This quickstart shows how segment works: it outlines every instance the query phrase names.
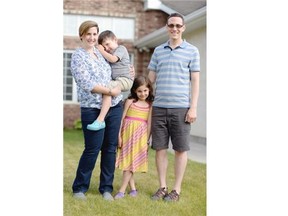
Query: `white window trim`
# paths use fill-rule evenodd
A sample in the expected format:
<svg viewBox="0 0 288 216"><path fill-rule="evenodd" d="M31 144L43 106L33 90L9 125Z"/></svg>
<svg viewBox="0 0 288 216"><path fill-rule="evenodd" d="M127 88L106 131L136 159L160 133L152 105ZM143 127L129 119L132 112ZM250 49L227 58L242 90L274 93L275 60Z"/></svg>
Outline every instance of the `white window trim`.
<svg viewBox="0 0 288 216"><path fill-rule="evenodd" d="M78 100L77 97L77 85L72 75L72 98L71 102L70 100L64 100L64 103L78 103L76 104L80 103L76 100ZM63 50L63 53L70 53L72 54L75 50Z"/></svg>
<svg viewBox="0 0 288 216"><path fill-rule="evenodd" d="M86 20L95 20L98 24L100 28L100 32L104 31L105 30L110 30L114 32L118 39L130 40L134 40L135 38L135 18L119 17L97 16L90 15L68 14L64 14L63 17L64 32L63 32L65 36L78 36L78 29L82 22Z"/></svg>

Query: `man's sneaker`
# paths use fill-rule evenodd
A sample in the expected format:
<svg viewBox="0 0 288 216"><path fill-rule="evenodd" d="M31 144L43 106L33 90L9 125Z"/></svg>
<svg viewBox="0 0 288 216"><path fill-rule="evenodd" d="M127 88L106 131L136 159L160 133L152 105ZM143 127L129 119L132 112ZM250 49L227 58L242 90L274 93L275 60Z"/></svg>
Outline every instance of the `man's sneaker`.
<svg viewBox="0 0 288 216"><path fill-rule="evenodd" d="M125 194L123 192L119 192L115 195L114 199L119 199L124 198Z"/></svg>
<svg viewBox="0 0 288 216"><path fill-rule="evenodd" d="M102 195L104 200L113 201L114 199L110 192L104 192Z"/></svg>
<svg viewBox="0 0 288 216"><path fill-rule="evenodd" d="M106 127L105 121L101 122L100 122L96 120L91 124L88 124L87 127L88 131L89 130L95 131L103 129Z"/></svg>
<svg viewBox="0 0 288 216"><path fill-rule="evenodd" d="M177 190L172 190L169 194L164 197L164 201L170 202L173 201L179 201L180 195L175 191Z"/></svg>
<svg viewBox="0 0 288 216"><path fill-rule="evenodd" d="M153 200L159 200L164 198L168 193L168 188L162 187L164 188L159 188L155 194L150 198Z"/></svg>
<svg viewBox="0 0 288 216"><path fill-rule="evenodd" d="M136 190L131 190L129 193L130 196L132 197L136 197L138 193L138 191Z"/></svg>
<svg viewBox="0 0 288 216"><path fill-rule="evenodd" d="M86 200L86 197L84 193L82 192L76 192L78 193L73 193L73 196L75 199Z"/></svg>

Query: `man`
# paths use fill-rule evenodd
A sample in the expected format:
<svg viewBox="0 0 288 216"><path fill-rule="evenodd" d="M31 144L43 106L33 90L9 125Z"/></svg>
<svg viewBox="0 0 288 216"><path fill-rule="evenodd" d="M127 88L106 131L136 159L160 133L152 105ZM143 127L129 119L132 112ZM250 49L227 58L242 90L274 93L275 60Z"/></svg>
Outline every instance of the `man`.
<svg viewBox="0 0 288 216"><path fill-rule="evenodd" d="M189 149L189 143L191 126L190 124L196 122L197 112L197 105L199 93L200 56L197 48L191 44L182 39L182 35L185 30L184 17L177 13L173 13L168 17L166 27L169 36L169 40L160 46L156 47L148 66L149 72L148 76L152 83L156 83L155 99L153 103L152 118L152 147L156 152L156 163L160 187L152 197L153 200L165 199L163 201L178 201L181 193L181 186L187 163L187 152ZM167 151L170 137L175 154L175 161L174 170L175 180L173 188L169 194L166 182L166 176L168 165Z"/></svg>

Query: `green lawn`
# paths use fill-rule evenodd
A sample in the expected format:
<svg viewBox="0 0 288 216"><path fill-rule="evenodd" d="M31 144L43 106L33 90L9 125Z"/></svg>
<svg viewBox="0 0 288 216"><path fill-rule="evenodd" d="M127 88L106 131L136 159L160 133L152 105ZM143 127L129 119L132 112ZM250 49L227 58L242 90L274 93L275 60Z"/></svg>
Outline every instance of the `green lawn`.
<svg viewBox="0 0 288 216"><path fill-rule="evenodd" d="M83 150L83 142L82 131L78 130L64 130L64 168L63 172L64 180L64 195L64 216L88 216L105 215L109 216L115 215L119 216L124 215L138 215L159 216L163 215L180 216L206 216L206 164L197 163L189 160L187 166L186 172L182 184L182 190L179 202L173 203L166 203L162 201L151 201L150 196L158 189L158 181L154 159L155 155L155 151L149 148L149 171L146 173L135 173L135 181L139 194L135 199L128 196L122 199L111 202L103 200L98 190L99 170L99 166L98 159L93 174L89 190L86 194L88 199L84 201L73 199L71 187L74 179L78 161ZM167 179L168 187L172 187L174 177L173 172L173 167L174 155L169 152L169 166ZM116 169L114 183L114 190L113 194L114 196L121 183L122 174L120 170Z"/></svg>

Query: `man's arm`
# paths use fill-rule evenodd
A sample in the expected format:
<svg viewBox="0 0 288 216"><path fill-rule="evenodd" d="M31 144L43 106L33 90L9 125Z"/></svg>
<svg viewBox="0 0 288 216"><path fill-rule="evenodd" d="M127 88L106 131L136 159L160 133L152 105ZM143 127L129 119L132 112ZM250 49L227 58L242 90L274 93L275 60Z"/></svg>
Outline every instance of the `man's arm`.
<svg viewBox="0 0 288 216"><path fill-rule="evenodd" d="M154 84L156 80L156 73L153 71L149 71L148 76L148 77L152 84Z"/></svg>
<svg viewBox="0 0 288 216"><path fill-rule="evenodd" d="M195 108L197 109L198 100L199 96L199 89L200 73L198 72L193 72L191 78L192 88L192 92L191 96L192 95L190 108Z"/></svg>
<svg viewBox="0 0 288 216"><path fill-rule="evenodd" d="M198 72L195 72L191 73L191 83L192 87L190 107L188 111L186 116L185 121L191 123L195 122L197 117L197 107L199 95L199 89L200 73Z"/></svg>

